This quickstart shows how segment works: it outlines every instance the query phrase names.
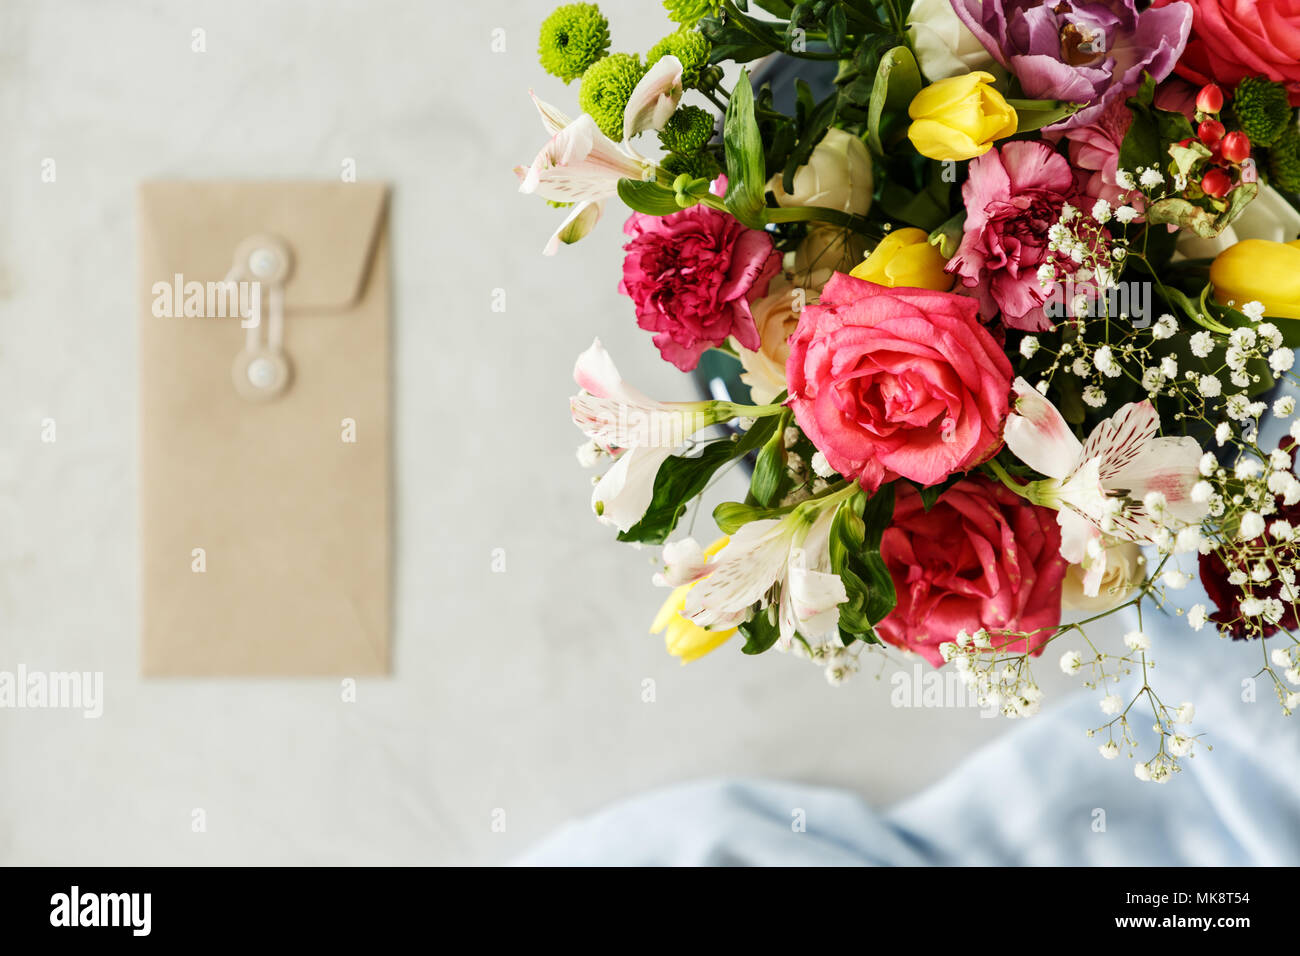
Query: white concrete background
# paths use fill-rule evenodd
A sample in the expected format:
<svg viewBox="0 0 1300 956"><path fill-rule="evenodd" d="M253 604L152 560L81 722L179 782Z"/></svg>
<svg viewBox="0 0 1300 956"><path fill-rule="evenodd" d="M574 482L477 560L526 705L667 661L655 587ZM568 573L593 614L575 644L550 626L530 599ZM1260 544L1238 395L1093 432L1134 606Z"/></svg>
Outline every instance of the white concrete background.
<svg viewBox="0 0 1300 956"><path fill-rule="evenodd" d="M705 775L750 774L851 787L879 805L914 792L1008 724L967 711L891 709L888 683L869 671L832 690L812 666L774 654L751 661L734 645L683 669L645 629L663 594L650 587L651 554L621 546L588 515L589 479L572 457L579 436L566 417L572 359L598 332L629 376L662 397L690 397L690 383L659 358L616 288L621 258L618 203L591 239L548 260L538 254L560 213L516 192L511 166L530 159L542 142L527 88L576 112L576 96L536 65L536 28L552 2L350 2L7 0L0 8L0 166L4 193L0 254L0 669L103 670L107 697L102 720L59 711L0 711L0 862L13 864L358 863L489 863L507 860L566 819L651 787ZM147 177L336 177L346 156L355 158L360 177L393 183L396 523L395 676L361 683L356 704L341 704L337 681L143 681L137 676L136 407L133 187ZM605 0L617 49L644 50L668 28L651 0ZM40 442L42 419L57 420L57 443ZM508 572L491 573L493 548L505 548ZM507 52L490 52L492 28L505 29ZM493 289L506 289L507 312L489 310ZM41 161L56 160L57 182L41 183ZM208 832L191 832L192 809L206 811ZM192 29L206 30L207 52L191 52ZM641 702L643 679L657 681L657 702ZM506 832L491 830L495 809L505 810Z"/></svg>

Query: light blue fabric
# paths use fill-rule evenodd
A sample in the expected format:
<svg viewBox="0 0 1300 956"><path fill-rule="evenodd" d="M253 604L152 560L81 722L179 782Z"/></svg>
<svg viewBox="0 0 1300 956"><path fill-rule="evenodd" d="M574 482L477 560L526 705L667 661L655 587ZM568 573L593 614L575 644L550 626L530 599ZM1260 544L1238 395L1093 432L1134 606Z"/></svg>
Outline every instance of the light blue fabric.
<svg viewBox="0 0 1300 956"><path fill-rule="evenodd" d="M939 783L892 808L877 813L853 793L770 781L724 780L684 785L643 796L563 828L519 861L525 864L556 865L1300 865L1300 717L1282 717L1270 679L1259 680L1252 703L1243 683L1261 669L1264 651L1278 642L1233 642L1215 637L1212 624L1194 633L1183 618L1147 613L1143 621L1159 666L1152 682L1166 704L1194 701L1198 710L1192 726L1214 749L1182 760L1184 770L1165 785L1137 781L1126 756L1105 761L1083 731L1102 722L1097 692L1079 691L972 755ZM1177 595L1181 607L1209 601L1196 583ZM1283 430L1270 421L1260 447L1274 447ZM1150 733L1137 753L1145 759L1155 751ZM801 810L805 831L795 828Z"/></svg>

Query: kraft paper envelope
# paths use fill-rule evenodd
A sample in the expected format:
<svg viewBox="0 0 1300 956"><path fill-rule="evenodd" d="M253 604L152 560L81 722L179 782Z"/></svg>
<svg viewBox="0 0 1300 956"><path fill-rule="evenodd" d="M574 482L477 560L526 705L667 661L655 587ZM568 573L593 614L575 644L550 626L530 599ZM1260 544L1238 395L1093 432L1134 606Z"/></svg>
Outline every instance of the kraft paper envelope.
<svg viewBox="0 0 1300 956"><path fill-rule="evenodd" d="M139 189L139 335L142 672L147 675L351 675L387 673L389 665L390 514L389 249L386 234L387 187L373 184L156 182ZM283 281L283 352L292 370L285 389L269 400L252 401L237 389L235 362L245 345L245 321L233 307L227 317L185 315L184 303L161 289L226 280L241 244L256 236L273 236L287 249L292 269ZM267 294L263 291L260 322L267 322Z"/></svg>

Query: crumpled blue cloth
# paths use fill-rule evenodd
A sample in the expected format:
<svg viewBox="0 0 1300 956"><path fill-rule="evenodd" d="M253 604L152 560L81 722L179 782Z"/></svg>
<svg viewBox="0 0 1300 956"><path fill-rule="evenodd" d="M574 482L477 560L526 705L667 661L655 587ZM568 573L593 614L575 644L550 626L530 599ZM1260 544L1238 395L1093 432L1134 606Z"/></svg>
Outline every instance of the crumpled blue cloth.
<svg viewBox="0 0 1300 956"><path fill-rule="evenodd" d="M1263 654L1288 638L1246 643L1218 639L1211 624L1194 633L1183 617L1146 612L1143 623L1159 667L1150 681L1167 705L1193 701L1198 711L1190 729L1214 748L1181 761L1184 770L1162 785L1137 780L1126 755L1105 761L1083 731L1102 724L1098 692L1081 690L972 754L940 782L888 809L877 811L852 792L759 780L704 781L647 794L562 828L517 862L539 865L1300 865L1300 716L1283 717L1271 680L1250 681L1264 663ZM1141 760L1155 753L1154 735L1140 716L1134 716ZM1175 595L1181 608L1200 602L1214 609L1197 582ZM1267 422L1261 447L1274 447L1283 430L1275 420ZM1194 555L1180 566L1195 574Z"/></svg>

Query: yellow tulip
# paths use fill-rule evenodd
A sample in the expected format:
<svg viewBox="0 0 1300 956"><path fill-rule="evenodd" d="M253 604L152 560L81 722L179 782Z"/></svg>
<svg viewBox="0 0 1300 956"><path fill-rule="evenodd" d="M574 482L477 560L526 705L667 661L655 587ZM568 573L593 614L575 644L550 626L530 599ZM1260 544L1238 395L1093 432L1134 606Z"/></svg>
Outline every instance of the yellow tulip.
<svg viewBox="0 0 1300 956"><path fill-rule="evenodd" d="M1263 304L1267 316L1300 319L1300 239L1286 243L1257 239L1245 239L1235 243L1216 256L1210 268L1210 280L1214 288L1214 299L1221 304L1233 304L1239 309L1248 302L1257 301Z"/></svg>
<svg viewBox="0 0 1300 956"><path fill-rule="evenodd" d="M907 136L921 155L938 160L967 160L987 152L993 141L1012 135L1017 131L1018 118L1016 112L992 86L995 77L988 72L978 71L937 81L922 89L911 101L908 111L912 121Z"/></svg>
<svg viewBox="0 0 1300 956"><path fill-rule="evenodd" d="M866 259L852 269L850 275L884 286L917 288L938 291L950 291L955 278L943 271L947 261L938 248L928 242L928 233L921 229L909 227L894 230L887 234Z"/></svg>
<svg viewBox="0 0 1300 956"><path fill-rule="evenodd" d="M681 614L689 592L699 581L695 581L678 587L673 590L657 614L650 629L652 635L665 630L665 642L669 654L678 657L685 664L704 656L723 644L737 632L736 628L713 631L707 630L691 622ZM727 545L729 539L723 536L703 552L710 557Z"/></svg>

